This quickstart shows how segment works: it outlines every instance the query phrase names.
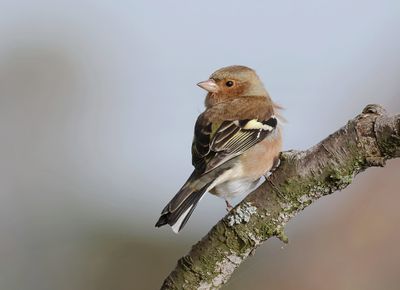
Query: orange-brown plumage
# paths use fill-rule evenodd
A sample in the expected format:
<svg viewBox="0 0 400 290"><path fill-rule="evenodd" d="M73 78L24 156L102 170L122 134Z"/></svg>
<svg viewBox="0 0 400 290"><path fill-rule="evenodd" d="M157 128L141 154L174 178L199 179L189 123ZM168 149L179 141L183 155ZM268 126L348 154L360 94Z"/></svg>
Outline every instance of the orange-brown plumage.
<svg viewBox="0 0 400 290"><path fill-rule="evenodd" d="M181 189L164 209L156 226L170 224L176 233L184 226L204 192L208 191L227 200L231 197L250 190L256 185L261 177L270 171L275 164L282 146L281 132L276 115L278 106L274 104L254 70L244 66L230 66L218 70L212 74L208 80L197 84L208 91L205 101L206 110L199 116L196 122L192 150L192 160L195 170Z"/></svg>

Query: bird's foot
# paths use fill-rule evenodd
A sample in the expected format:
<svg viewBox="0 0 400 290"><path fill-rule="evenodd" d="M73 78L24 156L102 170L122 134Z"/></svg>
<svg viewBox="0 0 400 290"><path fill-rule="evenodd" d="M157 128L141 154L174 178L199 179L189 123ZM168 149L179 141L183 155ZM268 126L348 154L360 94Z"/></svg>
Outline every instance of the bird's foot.
<svg viewBox="0 0 400 290"><path fill-rule="evenodd" d="M278 197L283 199L286 200L288 199L285 196L272 181L270 178L271 174L267 175L267 174L265 175L264 176L266 180L276 192Z"/></svg>
<svg viewBox="0 0 400 290"><path fill-rule="evenodd" d="M270 178L273 172L280 166L281 162L278 156L274 161L274 163L272 167L264 176L266 180L277 193L278 197L282 198L286 200L288 200L287 199L277 187L271 180Z"/></svg>
<svg viewBox="0 0 400 290"><path fill-rule="evenodd" d="M227 212L230 212L233 208L233 206L228 202L230 201L226 200L225 199L226 207Z"/></svg>
<svg viewBox="0 0 400 290"><path fill-rule="evenodd" d="M270 171L272 173L277 170L281 163L281 159L280 161L279 157L278 157L274 159L274 162L272 167Z"/></svg>

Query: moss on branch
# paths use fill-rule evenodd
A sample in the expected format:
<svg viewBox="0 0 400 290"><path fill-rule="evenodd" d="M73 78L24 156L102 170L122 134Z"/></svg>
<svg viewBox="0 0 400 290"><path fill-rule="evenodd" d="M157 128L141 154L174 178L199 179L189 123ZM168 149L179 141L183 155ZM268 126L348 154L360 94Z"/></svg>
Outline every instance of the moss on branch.
<svg viewBox="0 0 400 290"><path fill-rule="evenodd" d="M274 236L285 242L289 241L284 232L285 224L299 212L321 197L343 189L349 185L357 174L370 167L377 166L384 166L385 160L400 157L400 115L389 117L385 111L380 105L368 105L361 114L352 119L343 127L307 151L288 151L281 154L281 165L267 181L249 195L220 221L209 232L203 239L193 246L190 252L178 261L177 266L166 279L162 285L162 289L217 289L226 283L236 268L265 241Z"/></svg>

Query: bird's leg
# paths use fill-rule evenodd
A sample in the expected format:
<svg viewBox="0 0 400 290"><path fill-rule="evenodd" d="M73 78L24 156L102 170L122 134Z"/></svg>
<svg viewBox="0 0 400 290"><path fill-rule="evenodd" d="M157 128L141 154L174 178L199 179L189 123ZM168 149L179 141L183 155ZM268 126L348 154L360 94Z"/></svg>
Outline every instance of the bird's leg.
<svg viewBox="0 0 400 290"><path fill-rule="evenodd" d="M280 159L278 158L277 157L274 161L273 165L270 171L265 174L264 176L266 180L274 189L279 197L284 199L287 200L287 199L282 193L270 179L270 177L275 170L279 167L280 163Z"/></svg>
<svg viewBox="0 0 400 290"><path fill-rule="evenodd" d="M278 197L282 198L286 200L288 199L284 196L284 195L277 187L270 179L269 177L270 175L267 178L265 175L266 179L266 180L277 193Z"/></svg>
<svg viewBox="0 0 400 290"><path fill-rule="evenodd" d="M286 198L275 185L270 179L271 173L272 172L268 172L264 175L265 179L277 193L278 197L282 198L286 200Z"/></svg>
<svg viewBox="0 0 400 290"><path fill-rule="evenodd" d="M279 157L276 157L274 160L273 165L270 171L271 175L275 170L276 172L276 170L280 165L281 161L280 161Z"/></svg>
<svg viewBox="0 0 400 290"><path fill-rule="evenodd" d="M225 200L227 213L228 212L230 212L233 208L233 207L226 198Z"/></svg>

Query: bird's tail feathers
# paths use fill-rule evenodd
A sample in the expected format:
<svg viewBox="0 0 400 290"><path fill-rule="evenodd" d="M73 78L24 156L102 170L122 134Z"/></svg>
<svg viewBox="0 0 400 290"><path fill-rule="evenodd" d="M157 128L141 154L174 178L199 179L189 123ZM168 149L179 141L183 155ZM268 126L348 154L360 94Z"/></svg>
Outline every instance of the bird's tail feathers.
<svg viewBox="0 0 400 290"><path fill-rule="evenodd" d="M200 189L196 189L193 185L193 180L196 178L193 173L192 175L185 184L163 210L160 217L155 226L160 227L167 224L171 226L173 231L177 233L182 229L190 217L194 210L200 200L205 193L212 181L205 184Z"/></svg>

